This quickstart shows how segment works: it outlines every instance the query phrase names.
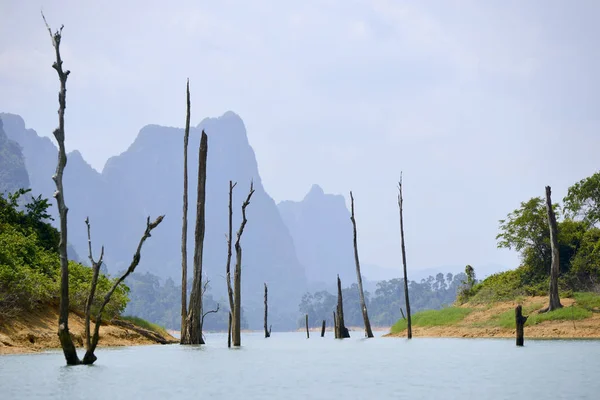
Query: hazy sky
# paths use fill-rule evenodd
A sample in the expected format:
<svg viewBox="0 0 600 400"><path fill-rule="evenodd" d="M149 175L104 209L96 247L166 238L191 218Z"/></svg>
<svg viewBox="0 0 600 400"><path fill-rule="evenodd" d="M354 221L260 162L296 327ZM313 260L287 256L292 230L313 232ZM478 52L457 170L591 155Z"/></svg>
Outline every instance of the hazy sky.
<svg viewBox="0 0 600 400"><path fill-rule="evenodd" d="M276 201L301 199L314 182L330 193L355 193L360 255L364 262L398 269L400 256L396 181L404 170L406 230L409 269L453 265L497 263L514 268L518 260L516 253L496 249L497 221L530 197L544 194L544 185L552 185L556 201L563 197L568 186L600 169L598 21L600 1L357 1L348 0L262 1L35 1L0 0L0 111L19 113L36 132L49 136L56 125L58 79L52 65L53 49L39 12L42 7L51 26L65 25L62 50L65 67L73 71L68 82L67 147L78 150L99 171L109 157L125 151L143 125L153 123L182 127L185 119L185 79L192 80L192 123L233 110L244 119L266 189Z"/></svg>

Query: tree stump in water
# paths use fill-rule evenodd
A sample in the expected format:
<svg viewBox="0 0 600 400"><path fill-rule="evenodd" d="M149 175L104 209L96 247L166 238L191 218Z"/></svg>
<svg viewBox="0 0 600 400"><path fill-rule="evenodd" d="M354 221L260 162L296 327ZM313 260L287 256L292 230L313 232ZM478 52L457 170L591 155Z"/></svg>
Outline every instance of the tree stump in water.
<svg viewBox="0 0 600 400"><path fill-rule="evenodd" d="M518 305L515 309L516 334L516 346L524 346L524 325L528 318L527 316L522 316L522 306Z"/></svg>
<svg viewBox="0 0 600 400"><path fill-rule="evenodd" d="M305 317L306 328L307 340L309 337L309 333L308 318L308 314L306 314Z"/></svg>
<svg viewBox="0 0 600 400"><path fill-rule="evenodd" d="M322 322L321 337L324 337L325 336L326 320L323 320Z"/></svg>

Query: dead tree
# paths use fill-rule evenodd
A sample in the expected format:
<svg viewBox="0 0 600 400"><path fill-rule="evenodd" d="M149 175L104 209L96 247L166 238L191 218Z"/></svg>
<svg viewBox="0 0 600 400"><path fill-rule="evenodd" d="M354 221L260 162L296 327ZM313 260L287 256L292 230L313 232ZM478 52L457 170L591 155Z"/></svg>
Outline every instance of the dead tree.
<svg viewBox="0 0 600 400"><path fill-rule="evenodd" d="M102 246L100 256L97 262L94 260L92 252L91 229L89 221L89 217L87 217L85 222L87 226L89 258L92 265L93 276L90 288L90 292L86 301L84 309L85 315L85 329L86 349L91 348L90 320L91 316L91 309L94 299L100 268L103 262L104 246Z"/></svg>
<svg viewBox="0 0 600 400"><path fill-rule="evenodd" d="M230 179L229 184L229 201L228 208L229 212L228 221L228 229L227 242L228 250L226 266L226 276L227 290L229 303L230 315L234 310L234 298L233 291L231 283L231 274L230 270L232 254L232 216L233 212L232 205L233 190L237 183L233 183ZM230 348L231 336L231 327L228 340L229 346Z"/></svg>
<svg viewBox="0 0 600 400"><path fill-rule="evenodd" d="M522 306L518 305L515 309L516 334L516 346L524 346L524 325L528 318L527 316L522 316Z"/></svg>
<svg viewBox="0 0 600 400"><path fill-rule="evenodd" d="M336 313L337 312L333 311L333 315L334 331L334 338L339 338L339 333L337 321Z"/></svg>
<svg viewBox="0 0 600 400"><path fill-rule="evenodd" d="M80 363L74 344L70 335L68 323L69 313L69 281L67 246L67 218L68 208L65 203L65 198L63 184L63 173L67 163L67 158L65 148L64 116L66 107L66 84L70 71L64 70L60 52L63 26L53 34L42 12L43 19L50 35L55 52L56 60L52 66L57 72L60 81L59 100L59 125L53 132L59 148L56 171L52 178L56 186L55 196L57 203L60 221L60 239L58 248L59 252L61 273L61 282L58 329L58 335L65 358L68 365L76 365Z"/></svg>
<svg viewBox="0 0 600 400"><path fill-rule="evenodd" d="M232 313L231 310L228 314L228 348L232 347L231 346L232 328Z"/></svg>
<svg viewBox="0 0 600 400"><path fill-rule="evenodd" d="M187 231L188 221L187 217L188 211L188 150L190 119L190 112L191 104L190 100L189 79L187 80L186 93L187 104L186 121L184 135L183 175L183 206L182 229L181 249L182 257L181 312L181 329L180 327L181 337L180 342L183 343L184 333L188 330L186 329L187 315Z"/></svg>
<svg viewBox="0 0 600 400"><path fill-rule="evenodd" d="M309 331L308 318L308 314L305 314L305 321L306 329L307 339L309 339Z"/></svg>
<svg viewBox="0 0 600 400"><path fill-rule="evenodd" d="M560 301L558 287L559 265L560 261L559 256L558 232L556 218L552 205L551 198L551 187L546 185L546 205L548 218L548 222L550 234L551 249L552 255L550 280L549 291L549 304L547 308L541 311L543 312L552 311L563 307Z"/></svg>
<svg viewBox="0 0 600 400"><path fill-rule="evenodd" d="M203 313L201 317L201 321L200 325L202 330L204 323L204 318L209 314L218 312L220 308L220 304L218 302L216 308L216 309L211 310L204 312ZM203 299L206 292L207 292L209 283L210 282L207 278L204 282L202 290L202 297Z"/></svg>
<svg viewBox="0 0 600 400"><path fill-rule="evenodd" d="M410 307L408 286L407 271L406 259L405 240L404 236L403 213L403 206L402 183L402 172L401 177L398 186L398 202L400 218L401 247L402 253L402 257L404 277L404 290L407 319L407 335L408 339L412 339L412 333L411 314Z"/></svg>
<svg viewBox="0 0 600 400"><path fill-rule="evenodd" d="M368 315L364 294L362 282L362 278L360 270L360 264L357 245L357 233L355 217L354 210L354 200L353 195L351 190L350 192L351 204L351 219L353 226L353 237L354 253L356 269L358 286L360 302L364 323L365 327L365 335L368 339L374 337L372 331Z"/></svg>
<svg viewBox="0 0 600 400"><path fill-rule="evenodd" d="M130 274L134 272L141 259L141 250L144 243L151 235L151 231L159 225L165 216L160 216L154 221L150 223L150 217L147 218L146 228L137 248L129 267L121 277L115 281L111 289L107 292L99 309L95 317L95 326L93 336L91 340L88 336L85 341L90 344L87 346L85 355L82 362L84 364L93 364L97 358L94 354L96 348L99 340L99 331L102 321L102 317L104 309L109 302L113 293L117 288ZM95 293L91 292L89 297L93 299Z"/></svg>
<svg viewBox="0 0 600 400"><path fill-rule="evenodd" d="M182 336L182 344L204 344L202 332L201 318L203 314L202 293L202 270L203 244L205 232L205 209L206 187L206 172L207 154L208 146L206 133L202 130L199 152L198 182L197 193L197 206L195 232L195 243L193 265L194 263L194 274L186 324L186 330L185 337Z"/></svg>
<svg viewBox="0 0 600 400"><path fill-rule="evenodd" d="M264 283L264 330L265 338L269 338L270 336L270 330L267 328L268 324L268 290L267 285L268 284Z"/></svg>
<svg viewBox="0 0 600 400"><path fill-rule="evenodd" d="M232 327L233 345L237 347L241 345L241 279L242 257L242 249L240 242L247 221L246 214L246 208L250 203L251 198L254 192L253 182L251 182L248 195L242 206L242 221L239 228L235 245L236 255L236 262L234 274L234 298L233 321Z"/></svg>
<svg viewBox="0 0 600 400"><path fill-rule="evenodd" d="M324 320L326 319L322 320L321 337L324 337L325 336L326 320Z"/></svg>
<svg viewBox="0 0 600 400"><path fill-rule="evenodd" d="M337 322L338 338L349 338L350 336L349 332L345 325L344 319L343 306L343 301L341 285L341 281L338 274L337 280L338 292L337 315Z"/></svg>

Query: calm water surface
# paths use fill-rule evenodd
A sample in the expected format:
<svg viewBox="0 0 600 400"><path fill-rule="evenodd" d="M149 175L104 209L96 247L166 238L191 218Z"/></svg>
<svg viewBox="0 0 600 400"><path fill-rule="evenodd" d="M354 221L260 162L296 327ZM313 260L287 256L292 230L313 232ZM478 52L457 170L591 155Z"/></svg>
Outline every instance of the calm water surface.
<svg viewBox="0 0 600 400"><path fill-rule="evenodd" d="M411 341L389 338L362 339L359 332L352 332L355 337L347 340L334 340L328 331L329 337L321 338L315 334L308 341L302 333L274 333L270 339L264 339L261 334L244 334L242 349L226 349L226 336L222 334L207 334L208 345L200 347L185 347L177 345L101 349L97 352L98 360L94 366L65 367L62 353L58 351L31 355L0 356L0 399L169 399L303 399L511 399L600 399L600 341L542 341L526 340L525 348L516 348L514 340L492 339L434 339L416 338Z"/></svg>

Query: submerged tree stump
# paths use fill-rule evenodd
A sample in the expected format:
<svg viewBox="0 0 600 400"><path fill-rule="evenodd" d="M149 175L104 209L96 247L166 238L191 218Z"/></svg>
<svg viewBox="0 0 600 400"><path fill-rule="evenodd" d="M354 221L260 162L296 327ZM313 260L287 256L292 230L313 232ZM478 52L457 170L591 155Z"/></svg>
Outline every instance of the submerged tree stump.
<svg viewBox="0 0 600 400"><path fill-rule="evenodd" d="M307 340L309 337L309 331L308 318L308 314L305 315L305 320L306 328Z"/></svg>
<svg viewBox="0 0 600 400"><path fill-rule="evenodd" d="M522 316L522 306L518 305L515 309L516 334L516 346L524 346L524 325L528 318L527 316Z"/></svg>
<svg viewBox="0 0 600 400"><path fill-rule="evenodd" d="M325 336L326 320L323 320L322 323L321 333L321 337L324 337Z"/></svg>

